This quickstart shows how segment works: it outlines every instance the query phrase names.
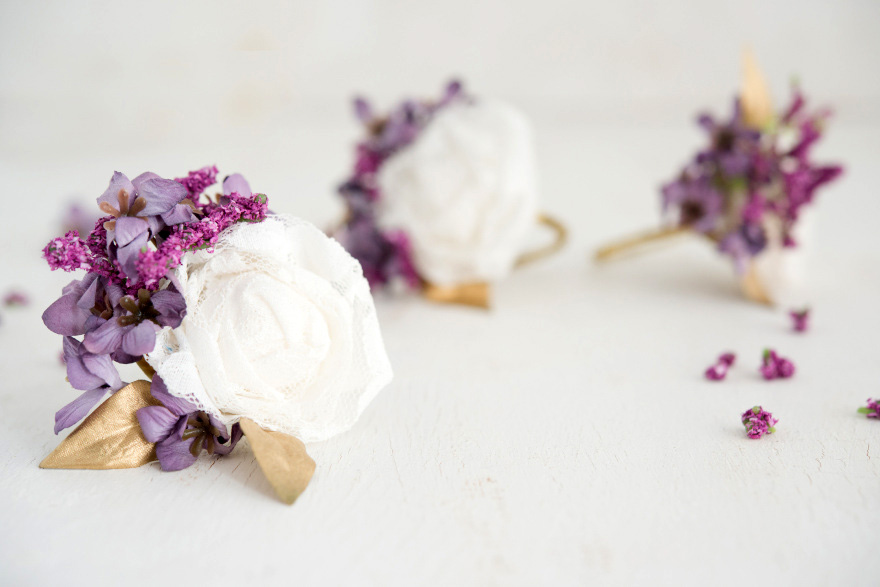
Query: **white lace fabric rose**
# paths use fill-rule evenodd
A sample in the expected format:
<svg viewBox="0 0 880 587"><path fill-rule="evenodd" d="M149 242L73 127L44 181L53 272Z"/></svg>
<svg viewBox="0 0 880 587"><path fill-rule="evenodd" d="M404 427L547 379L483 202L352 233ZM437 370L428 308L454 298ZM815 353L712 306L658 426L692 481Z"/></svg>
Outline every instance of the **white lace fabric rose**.
<svg viewBox="0 0 880 587"><path fill-rule="evenodd" d="M225 231L211 253L206 250L188 253L174 273L187 303L187 314L179 328L161 331L154 351L146 357L173 394L186 399L230 426L244 416L267 429L290 434L306 442L324 440L351 427L378 391L393 378L381 335L371 294L358 263L335 241L304 220L275 214L258 223L240 223Z"/></svg>
<svg viewBox="0 0 880 587"><path fill-rule="evenodd" d="M438 285L451 285L473 282L493 282L509 274L523 249L530 231L535 225L538 212L536 170L531 129L523 114L499 102L481 100L473 103L456 103L442 109L413 143L388 159L379 171L378 180L381 196L377 214L381 227L405 230L412 244L414 265L423 279Z"/></svg>

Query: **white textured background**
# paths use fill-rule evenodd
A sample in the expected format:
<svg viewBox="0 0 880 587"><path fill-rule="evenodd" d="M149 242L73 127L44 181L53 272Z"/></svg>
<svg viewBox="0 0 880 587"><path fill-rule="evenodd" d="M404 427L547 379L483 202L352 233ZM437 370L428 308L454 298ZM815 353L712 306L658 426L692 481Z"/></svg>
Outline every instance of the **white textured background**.
<svg viewBox="0 0 880 587"><path fill-rule="evenodd" d="M4 2L0 6L0 289L23 287L35 300L29 309L0 311L0 585L101 585L223 580L270 584L684 584L873 585L880 571L880 424L854 414L867 396L880 396L877 298L880 293L877 171L880 167L880 4L873 2L445 2L432 5L412 2ZM205 460L181 474L164 474L154 466L115 472L41 471L35 466L59 441L51 432L53 411L74 397L56 360L60 343L38 320L68 276L49 273L38 257L68 199L100 195L114 168L133 175L149 169L170 177L208 163L245 174L278 208L326 224L340 211L331 189L346 174L356 133L347 98L360 89L386 105L401 94L432 95L456 72L479 94L498 96L522 107L535 121L546 208L567 220L574 238L562 256L514 275L496 288L496 307L490 314L428 305L417 299L379 299L379 312L397 377L351 432L308 448L320 466L311 487L292 509L275 502L245 443L225 461ZM702 139L691 120L701 106L726 111L739 79L739 51L751 43L779 98L795 73L816 101L836 104L838 115L819 154L848 164L847 176L822 195L812 271L799 300L815 307L815 330L804 337L789 334L784 312L751 307L738 300L728 265L696 242L601 269L587 263L587 252L606 239L656 222L658 184L671 176ZM754 372L764 345L775 346L799 365L795 380L765 384ZM757 443L744 437L737 415L758 402L780 417L779 433ZM738 350L741 366L722 385L705 383L699 375L720 350Z"/></svg>

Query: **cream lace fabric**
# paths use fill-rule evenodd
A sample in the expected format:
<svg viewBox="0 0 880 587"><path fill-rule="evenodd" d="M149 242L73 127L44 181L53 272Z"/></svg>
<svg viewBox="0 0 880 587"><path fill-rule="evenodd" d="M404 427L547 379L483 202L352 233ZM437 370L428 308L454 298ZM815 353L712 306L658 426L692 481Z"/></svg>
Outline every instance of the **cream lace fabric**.
<svg viewBox="0 0 880 587"><path fill-rule="evenodd" d="M182 265L175 271L187 304L187 314L180 327L161 331L154 351L146 357L165 382L170 392L213 414L229 426L245 415L267 429L291 434L306 442L324 440L351 427L371 400L393 378L369 288L358 264L338 243L307 222L290 216L274 215L259 223L240 223L225 231L212 252L200 251L187 254Z"/></svg>

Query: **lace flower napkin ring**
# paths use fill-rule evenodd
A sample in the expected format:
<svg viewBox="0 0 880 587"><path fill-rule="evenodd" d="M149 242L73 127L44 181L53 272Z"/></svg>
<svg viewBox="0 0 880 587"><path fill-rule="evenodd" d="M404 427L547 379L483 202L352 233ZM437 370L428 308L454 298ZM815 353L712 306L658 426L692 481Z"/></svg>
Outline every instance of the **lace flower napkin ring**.
<svg viewBox="0 0 880 587"><path fill-rule="evenodd" d="M355 113L367 131L367 137L357 145L353 175L338 188L346 204L346 217L333 234L361 264L372 287L384 286L400 280L433 301L489 307L490 284L505 277L515 268L557 252L567 239L563 224L538 211L538 194L531 128L525 116L507 104L467 96L459 82L451 82L438 101L404 101L384 116L377 115L366 100L355 99ZM522 253L536 222L554 233L554 241L539 249Z"/></svg>
<svg viewBox="0 0 880 587"><path fill-rule="evenodd" d="M744 55L743 89L735 102L732 119L720 123L708 115L699 116L699 124L709 133L711 144L695 156L673 181L662 187L663 210L674 216L672 224L600 248L596 254L597 261L605 261L641 246L684 234L698 234L716 245L719 251L733 260L743 294L751 301L771 305L782 291L794 285L798 278L794 271L795 258L791 251L806 241L804 216L818 189L837 178L843 170L839 165L820 165L812 161L810 150L821 137L829 110L807 111L804 96L796 85L790 106L780 113L775 112L764 78L749 52Z"/></svg>
<svg viewBox="0 0 880 587"><path fill-rule="evenodd" d="M64 359L70 384L84 393L56 413L55 434L82 421L41 464L42 468L108 469L137 467L158 460L163 470L180 470L193 464L203 450L211 455L228 455L245 435L260 466L281 500L291 504L306 488L316 467L302 443L323 440L351 427L375 395L392 377L370 291L357 262L335 241L304 220L268 212L266 195L255 194L238 173L223 180L223 193L212 199L202 192L216 182L217 168L204 168L172 181L147 172L131 180L117 171L97 203L105 214L84 241L75 230L50 242L43 252L52 269L86 270L85 278L71 282L42 316L47 328L64 337ZM115 364L137 363L150 380L122 383Z"/></svg>

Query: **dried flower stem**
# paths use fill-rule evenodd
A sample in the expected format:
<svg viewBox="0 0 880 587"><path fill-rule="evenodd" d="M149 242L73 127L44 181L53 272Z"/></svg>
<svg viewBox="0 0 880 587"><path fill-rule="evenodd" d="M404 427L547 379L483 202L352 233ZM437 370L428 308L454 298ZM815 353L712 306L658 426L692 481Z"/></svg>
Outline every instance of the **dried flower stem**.
<svg viewBox="0 0 880 587"><path fill-rule="evenodd" d="M683 234L693 233L691 228L684 226L668 226L641 233L632 237L604 246L597 250L595 256L595 261L606 261L625 253L630 252L635 248L661 241Z"/></svg>
<svg viewBox="0 0 880 587"><path fill-rule="evenodd" d="M554 240L550 243L538 249L523 253L516 261L516 267L520 267L549 256L557 252L564 247L568 237L567 229L561 222L545 214L542 213L538 215L538 223L550 229L554 232L555 236Z"/></svg>
<svg viewBox="0 0 880 587"><path fill-rule="evenodd" d="M154 376L156 372L146 361L142 356L137 362L137 364L146 376L150 379Z"/></svg>

